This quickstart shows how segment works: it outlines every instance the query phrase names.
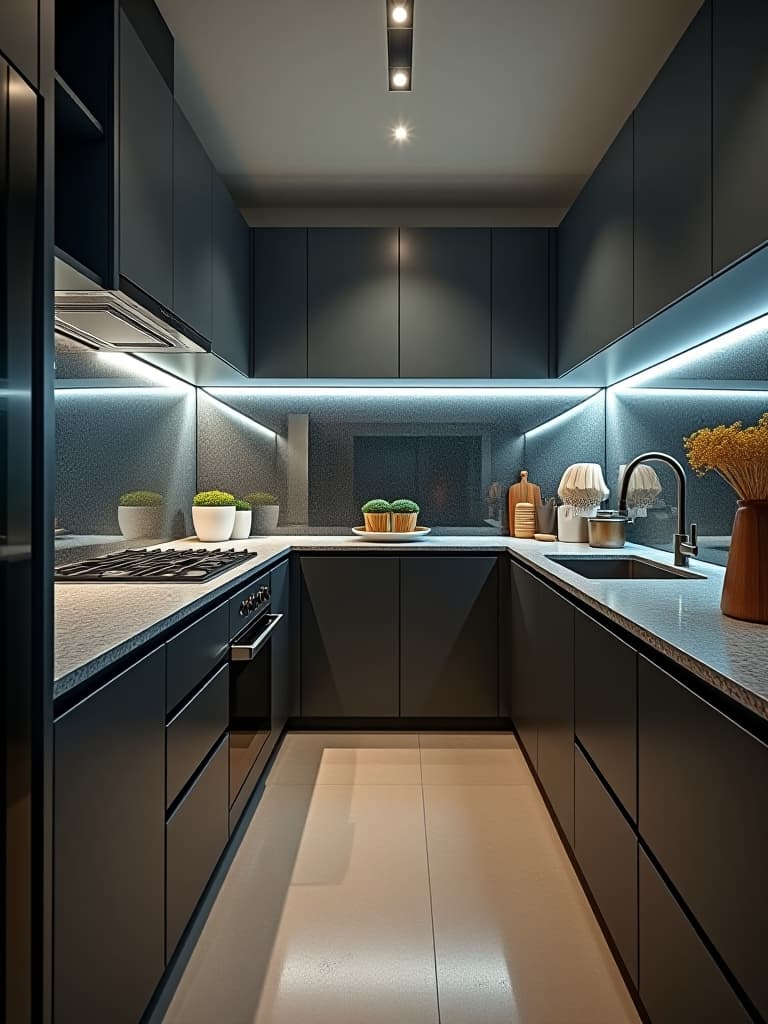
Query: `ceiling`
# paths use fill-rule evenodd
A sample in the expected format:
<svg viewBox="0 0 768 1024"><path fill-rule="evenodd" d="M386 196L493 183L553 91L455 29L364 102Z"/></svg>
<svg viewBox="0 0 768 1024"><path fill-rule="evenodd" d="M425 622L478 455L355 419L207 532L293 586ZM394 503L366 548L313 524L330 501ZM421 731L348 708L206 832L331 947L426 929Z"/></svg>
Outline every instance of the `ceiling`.
<svg viewBox="0 0 768 1024"><path fill-rule="evenodd" d="M177 93L181 104L242 208L372 207L567 208L699 7L702 0L415 0L413 93L388 93L384 0L157 0L176 40ZM391 139L391 128L400 121L412 127L412 140L400 146Z"/></svg>

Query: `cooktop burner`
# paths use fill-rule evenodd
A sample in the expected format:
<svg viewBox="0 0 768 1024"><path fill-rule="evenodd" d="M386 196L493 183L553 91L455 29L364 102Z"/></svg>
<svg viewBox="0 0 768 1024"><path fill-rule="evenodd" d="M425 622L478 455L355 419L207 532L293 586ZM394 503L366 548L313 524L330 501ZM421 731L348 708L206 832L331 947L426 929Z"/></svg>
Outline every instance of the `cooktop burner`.
<svg viewBox="0 0 768 1024"><path fill-rule="evenodd" d="M257 552L252 550L216 549L170 549L161 550L153 549L131 549L57 567L55 571L55 581L72 583L117 582L122 583L137 582L186 583L205 582L247 560L256 556Z"/></svg>

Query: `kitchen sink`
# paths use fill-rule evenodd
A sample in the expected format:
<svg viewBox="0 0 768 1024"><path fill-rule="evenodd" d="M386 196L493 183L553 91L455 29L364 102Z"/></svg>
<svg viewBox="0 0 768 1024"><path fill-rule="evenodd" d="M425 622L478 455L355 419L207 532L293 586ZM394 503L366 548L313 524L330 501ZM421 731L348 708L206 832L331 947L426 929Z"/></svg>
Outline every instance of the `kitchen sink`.
<svg viewBox="0 0 768 1024"><path fill-rule="evenodd" d="M548 559L586 578L600 580L646 580L706 579L706 577L682 568L662 565L637 556L560 555L551 555Z"/></svg>

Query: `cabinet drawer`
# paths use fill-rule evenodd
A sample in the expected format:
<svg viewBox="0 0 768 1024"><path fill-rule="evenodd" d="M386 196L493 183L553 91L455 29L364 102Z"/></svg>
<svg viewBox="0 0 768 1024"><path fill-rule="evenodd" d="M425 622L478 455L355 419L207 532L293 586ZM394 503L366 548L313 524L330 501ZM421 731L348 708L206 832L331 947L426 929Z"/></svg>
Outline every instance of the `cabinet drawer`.
<svg viewBox="0 0 768 1024"><path fill-rule="evenodd" d="M637 652L584 613L576 614L575 643L575 731L578 738L609 785L632 818L636 819L637 683Z"/></svg>
<svg viewBox="0 0 768 1024"><path fill-rule="evenodd" d="M173 802L201 763L213 745L221 736L228 724L229 708L229 665L225 663L205 685L175 716L168 724L166 732L166 779L167 807Z"/></svg>
<svg viewBox="0 0 768 1024"><path fill-rule="evenodd" d="M639 988L641 999L653 1024L679 1024L684 1021L694 1021L698 1024L747 1024L751 1019L658 873L641 848L639 856L639 953L640 961Z"/></svg>
<svg viewBox="0 0 768 1024"><path fill-rule="evenodd" d="M226 603L221 605L182 631L167 643L167 667L166 707L169 712L177 707L187 696L216 666L227 654L229 637L228 628L228 610Z"/></svg>
<svg viewBox="0 0 768 1024"><path fill-rule="evenodd" d="M637 982L637 841L631 828L577 746L575 752L575 798L574 853L595 901L632 979Z"/></svg>
<svg viewBox="0 0 768 1024"><path fill-rule="evenodd" d="M264 610L264 602L258 599L259 591L270 590L270 574L266 573L254 579L234 595L228 602L229 610L229 635L231 639L237 635Z"/></svg>
<svg viewBox="0 0 768 1024"><path fill-rule="evenodd" d="M225 737L193 786L166 824L166 961L170 958L224 848L228 838L229 753L227 736Z"/></svg>

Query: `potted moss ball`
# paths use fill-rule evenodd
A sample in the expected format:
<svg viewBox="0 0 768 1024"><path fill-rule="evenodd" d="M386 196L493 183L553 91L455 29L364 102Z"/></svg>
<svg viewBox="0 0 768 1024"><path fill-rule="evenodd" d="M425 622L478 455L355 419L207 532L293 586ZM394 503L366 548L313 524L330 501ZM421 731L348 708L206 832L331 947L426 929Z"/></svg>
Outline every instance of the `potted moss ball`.
<svg viewBox="0 0 768 1024"><path fill-rule="evenodd" d="M277 528L279 517L279 499L273 494L265 492L254 492L245 496L245 500L249 503L252 509L252 515L251 534L256 535L264 535L272 532Z"/></svg>
<svg viewBox="0 0 768 1024"><path fill-rule="evenodd" d="M199 540L206 542L219 542L229 540L235 524L236 509L234 495L218 490L211 490L197 493L193 499L192 516L196 534Z"/></svg>
<svg viewBox="0 0 768 1024"><path fill-rule="evenodd" d="M371 532L391 532L391 506L389 502L383 499L374 499L367 502L363 505L361 510L364 516L366 531Z"/></svg>
<svg viewBox="0 0 768 1024"><path fill-rule="evenodd" d="M252 512L250 503L241 499L235 499L235 524L230 539L237 540L245 539L250 536L252 520Z"/></svg>
<svg viewBox="0 0 768 1024"><path fill-rule="evenodd" d="M164 497L160 494L152 491L141 490L123 493L120 497L118 507L118 521L121 534L127 541L141 538L152 539L160 539L163 535L165 508Z"/></svg>
<svg viewBox="0 0 768 1024"><path fill-rule="evenodd" d="M413 501L408 499L397 499L391 503L392 515L392 532L412 532L416 530L418 515L420 511L419 505Z"/></svg>

